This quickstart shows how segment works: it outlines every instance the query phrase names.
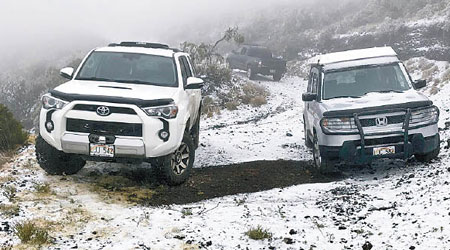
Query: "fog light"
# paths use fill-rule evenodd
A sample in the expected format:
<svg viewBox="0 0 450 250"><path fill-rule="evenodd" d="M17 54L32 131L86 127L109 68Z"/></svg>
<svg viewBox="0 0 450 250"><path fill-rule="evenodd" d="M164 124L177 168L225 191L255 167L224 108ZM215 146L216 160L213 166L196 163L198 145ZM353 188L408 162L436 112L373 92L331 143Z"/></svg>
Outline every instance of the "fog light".
<svg viewBox="0 0 450 250"><path fill-rule="evenodd" d="M167 141L170 135L170 134L169 132L165 130L161 130L160 132L159 130L159 136L163 141Z"/></svg>
<svg viewBox="0 0 450 250"><path fill-rule="evenodd" d="M54 129L54 125L52 121L47 121L45 125L48 132L50 132Z"/></svg>

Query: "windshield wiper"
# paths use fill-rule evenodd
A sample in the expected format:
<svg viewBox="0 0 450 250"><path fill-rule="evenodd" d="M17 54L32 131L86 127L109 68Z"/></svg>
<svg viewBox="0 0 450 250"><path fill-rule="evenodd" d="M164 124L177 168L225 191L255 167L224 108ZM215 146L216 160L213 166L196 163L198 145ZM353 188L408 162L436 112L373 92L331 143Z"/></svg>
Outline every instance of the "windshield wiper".
<svg viewBox="0 0 450 250"><path fill-rule="evenodd" d="M336 96L328 99L343 98L361 98L361 96L353 96L344 95L340 96Z"/></svg>
<svg viewBox="0 0 450 250"><path fill-rule="evenodd" d="M115 80L106 78L92 77L87 77L83 78L76 78L76 80L84 80L99 81L103 81L116 82Z"/></svg>
<svg viewBox="0 0 450 250"><path fill-rule="evenodd" d="M141 84L153 85L155 84L147 81L137 80L116 80L116 82L122 83L126 83Z"/></svg>
<svg viewBox="0 0 450 250"><path fill-rule="evenodd" d="M402 93L405 91L395 90L381 90L377 91L373 91L365 93L366 94L374 92L377 93L386 93L393 92L398 93Z"/></svg>

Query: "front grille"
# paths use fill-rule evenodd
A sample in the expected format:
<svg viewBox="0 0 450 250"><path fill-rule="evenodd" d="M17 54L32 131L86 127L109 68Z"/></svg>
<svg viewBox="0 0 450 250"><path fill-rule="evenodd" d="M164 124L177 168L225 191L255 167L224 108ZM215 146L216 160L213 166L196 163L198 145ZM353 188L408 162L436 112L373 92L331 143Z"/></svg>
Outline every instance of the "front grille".
<svg viewBox="0 0 450 250"><path fill-rule="evenodd" d="M394 116L386 116L388 121L388 125L395 124L401 124L403 123L405 119L405 115L396 115ZM377 126L376 123L376 118L372 118L368 119L361 118L360 121L362 127L370 127Z"/></svg>
<svg viewBox="0 0 450 250"><path fill-rule="evenodd" d="M113 107L107 106L110 110L111 113L128 114L132 114L136 115L136 113L132 108L118 107ZM98 107L102 105L96 105L82 104L78 104L74 106L73 110L78 110L85 111L96 112Z"/></svg>
<svg viewBox="0 0 450 250"><path fill-rule="evenodd" d="M142 124L131 123L109 122L91 121L78 119L74 119L68 118L66 124L66 130L70 132L76 132L94 134L105 135L128 136L138 137L142 137Z"/></svg>

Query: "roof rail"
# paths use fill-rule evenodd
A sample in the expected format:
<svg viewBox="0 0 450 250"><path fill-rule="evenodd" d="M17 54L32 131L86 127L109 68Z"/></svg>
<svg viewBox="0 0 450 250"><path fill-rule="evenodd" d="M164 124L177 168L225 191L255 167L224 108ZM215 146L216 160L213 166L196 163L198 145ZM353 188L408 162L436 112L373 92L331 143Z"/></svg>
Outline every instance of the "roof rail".
<svg viewBox="0 0 450 250"><path fill-rule="evenodd" d="M133 42L125 41L127 42L116 43L112 43L107 46L112 47L120 46L125 47L141 47L145 48L164 49L170 49L168 45L164 44L157 43L139 42Z"/></svg>

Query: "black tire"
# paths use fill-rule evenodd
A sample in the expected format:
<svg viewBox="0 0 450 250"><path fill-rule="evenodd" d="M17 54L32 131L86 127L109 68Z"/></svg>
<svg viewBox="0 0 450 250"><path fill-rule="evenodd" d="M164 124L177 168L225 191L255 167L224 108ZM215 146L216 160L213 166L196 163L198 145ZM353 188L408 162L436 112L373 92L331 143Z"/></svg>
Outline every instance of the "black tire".
<svg viewBox="0 0 450 250"><path fill-rule="evenodd" d="M196 150L199 146L200 130L200 117L201 111L200 109L199 114L197 120L192 129L191 134L193 142L195 148Z"/></svg>
<svg viewBox="0 0 450 250"><path fill-rule="evenodd" d="M179 148L173 153L169 155L159 158L154 161L157 165L156 168L158 172L159 177L165 180L166 183L171 186L179 185L183 183L187 180L190 175L193 165L195 158L195 151L194 144L192 138L189 134L184 134L182 142ZM187 158L182 158L186 155L187 153Z"/></svg>
<svg viewBox="0 0 450 250"><path fill-rule="evenodd" d="M438 156L440 152L440 148L439 145L436 149L426 154L415 154L415 158L420 162L426 163L430 162Z"/></svg>
<svg viewBox="0 0 450 250"><path fill-rule="evenodd" d="M251 80L255 80L256 74L254 70L251 66L248 66L247 69L247 75L250 81Z"/></svg>
<svg viewBox="0 0 450 250"><path fill-rule="evenodd" d="M63 152L56 149L49 144L39 135L36 140L36 157L39 164L42 169L47 173L51 175L71 175L75 174L81 170L87 162L77 155L69 154Z"/></svg>
<svg viewBox="0 0 450 250"><path fill-rule="evenodd" d="M306 125L306 123L304 123L304 134L305 146L308 148L313 148L313 144L307 132Z"/></svg>
<svg viewBox="0 0 450 250"><path fill-rule="evenodd" d="M279 82L282 78L282 74L278 73L277 73L273 75L273 80L277 82Z"/></svg>
<svg viewBox="0 0 450 250"><path fill-rule="evenodd" d="M314 165L317 170L321 173L325 174L334 173L336 170L334 163L325 157L322 156L320 152L320 148L318 142L317 136L314 132L313 145L313 151Z"/></svg>

